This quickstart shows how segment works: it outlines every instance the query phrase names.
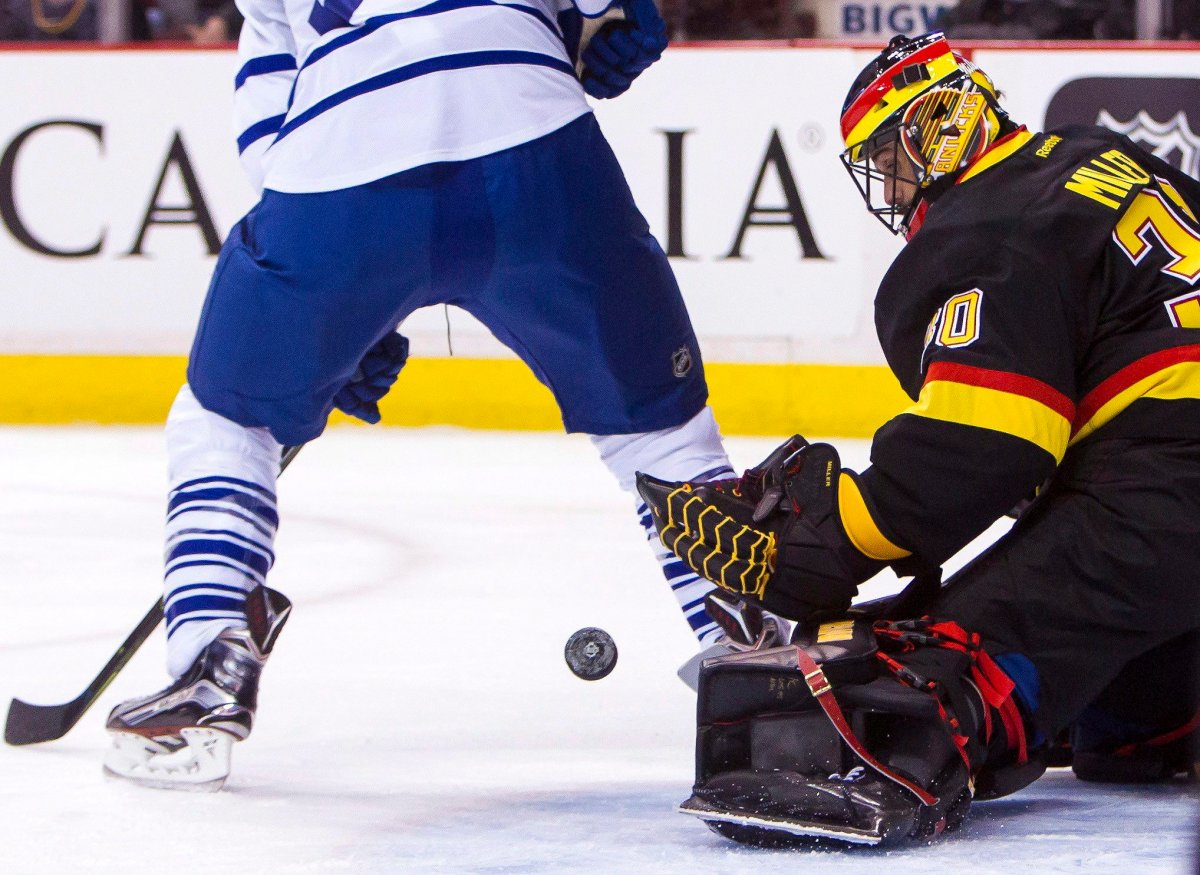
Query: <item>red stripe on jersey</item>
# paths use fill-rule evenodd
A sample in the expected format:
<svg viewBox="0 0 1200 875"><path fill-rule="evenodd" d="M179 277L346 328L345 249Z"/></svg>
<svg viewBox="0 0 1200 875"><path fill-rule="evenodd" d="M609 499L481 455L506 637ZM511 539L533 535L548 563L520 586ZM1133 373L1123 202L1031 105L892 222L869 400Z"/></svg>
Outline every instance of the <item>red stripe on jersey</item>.
<svg viewBox="0 0 1200 875"><path fill-rule="evenodd" d="M937 380L992 389L1026 397L1044 405L1070 422L1075 418L1076 406L1067 396L1040 380L1015 373L939 361L931 364L927 371L925 383Z"/></svg>
<svg viewBox="0 0 1200 875"><path fill-rule="evenodd" d="M1076 433L1093 418L1103 406L1136 383L1168 367L1186 362L1200 362L1200 344L1192 344L1158 351L1135 361L1121 369L1103 381L1082 399L1072 427L1072 434Z"/></svg>

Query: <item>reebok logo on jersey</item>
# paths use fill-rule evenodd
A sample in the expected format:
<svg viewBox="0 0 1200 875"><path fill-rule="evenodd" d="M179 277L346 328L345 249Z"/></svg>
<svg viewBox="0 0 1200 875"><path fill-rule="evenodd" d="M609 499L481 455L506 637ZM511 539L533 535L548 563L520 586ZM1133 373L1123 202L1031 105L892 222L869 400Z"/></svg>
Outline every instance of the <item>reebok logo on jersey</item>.
<svg viewBox="0 0 1200 875"><path fill-rule="evenodd" d="M1052 135L1047 137L1043 145L1035 151L1036 157L1047 158L1056 145L1061 142L1063 137Z"/></svg>
<svg viewBox="0 0 1200 875"><path fill-rule="evenodd" d="M1068 190L1093 200L1112 209L1117 209L1134 186L1147 183L1151 177L1138 164L1118 150L1113 149L1106 152L1075 171L1064 187Z"/></svg>

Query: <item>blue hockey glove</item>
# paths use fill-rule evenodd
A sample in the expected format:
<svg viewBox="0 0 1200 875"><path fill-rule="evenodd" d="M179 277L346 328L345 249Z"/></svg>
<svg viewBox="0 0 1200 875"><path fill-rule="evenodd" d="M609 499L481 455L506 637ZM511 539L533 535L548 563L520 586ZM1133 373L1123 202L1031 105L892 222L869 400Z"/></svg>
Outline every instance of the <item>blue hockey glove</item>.
<svg viewBox="0 0 1200 875"><path fill-rule="evenodd" d="M668 43L666 25L653 0L624 0L625 19L607 22L587 43L581 54L582 71L581 81L585 91L592 97L603 99L615 97L625 92L636 77L660 58Z"/></svg>
<svg viewBox="0 0 1200 875"><path fill-rule="evenodd" d="M387 393L395 382L408 357L409 344L407 338L393 331L377 343L365 354L352 379L334 396L334 406L346 414L372 424L378 423L381 419L378 403Z"/></svg>

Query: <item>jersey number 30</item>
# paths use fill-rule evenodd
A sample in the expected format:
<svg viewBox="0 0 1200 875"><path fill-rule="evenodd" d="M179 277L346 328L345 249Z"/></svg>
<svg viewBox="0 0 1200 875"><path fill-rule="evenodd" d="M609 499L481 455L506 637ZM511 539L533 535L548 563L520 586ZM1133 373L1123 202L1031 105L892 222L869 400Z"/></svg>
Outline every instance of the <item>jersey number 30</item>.
<svg viewBox="0 0 1200 875"><path fill-rule="evenodd" d="M1200 234L1190 228L1159 192L1153 189L1143 189L1134 199L1113 230L1114 239L1136 266L1154 245L1150 233L1171 257L1171 261L1160 270L1167 275L1179 278L1191 284L1200 279Z"/></svg>

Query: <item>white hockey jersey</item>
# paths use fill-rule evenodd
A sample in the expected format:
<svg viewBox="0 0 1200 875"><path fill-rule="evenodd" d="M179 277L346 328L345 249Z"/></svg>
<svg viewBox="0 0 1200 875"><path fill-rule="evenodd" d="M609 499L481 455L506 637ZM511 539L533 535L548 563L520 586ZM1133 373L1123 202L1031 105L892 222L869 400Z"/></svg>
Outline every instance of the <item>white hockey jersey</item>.
<svg viewBox="0 0 1200 875"><path fill-rule="evenodd" d="M239 43L240 68L236 78L235 109L239 153L254 185L284 192L328 191L361 184L424 164L480 157L543 136L590 110L575 74L557 20L559 9L571 7L569 0L236 0L245 20ZM577 9L590 19L603 15L613 0L576 0Z"/></svg>

